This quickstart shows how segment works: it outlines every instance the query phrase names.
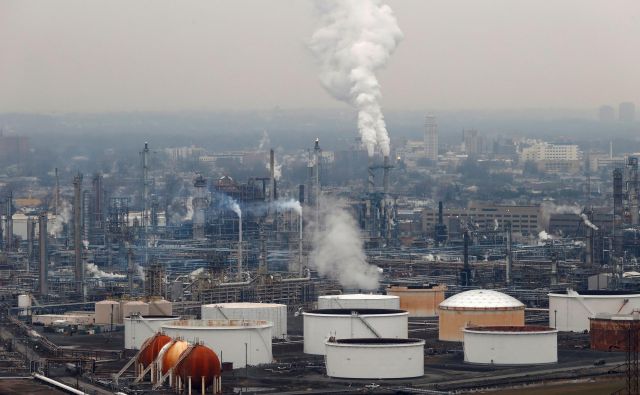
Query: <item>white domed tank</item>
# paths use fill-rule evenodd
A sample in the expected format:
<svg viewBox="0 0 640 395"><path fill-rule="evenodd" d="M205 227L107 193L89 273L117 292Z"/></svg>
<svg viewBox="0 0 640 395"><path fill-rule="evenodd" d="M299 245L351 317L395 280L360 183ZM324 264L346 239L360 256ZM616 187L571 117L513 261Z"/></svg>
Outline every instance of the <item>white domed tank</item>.
<svg viewBox="0 0 640 395"><path fill-rule="evenodd" d="M439 306L439 339L443 341L463 341L463 329L470 326L524 326L524 304L512 297L503 293L492 290L479 289L467 291L454 295L442 302Z"/></svg>
<svg viewBox="0 0 640 395"><path fill-rule="evenodd" d="M122 324L121 304L119 302L112 300L103 300L95 303L95 320L96 324Z"/></svg>
<svg viewBox="0 0 640 395"><path fill-rule="evenodd" d="M148 339L154 336L157 332L161 331L162 325L179 320L180 316L164 316L148 315L144 316L135 314L124 319L125 335L125 349L140 349L144 342Z"/></svg>
<svg viewBox="0 0 640 395"><path fill-rule="evenodd" d="M233 320L180 320L162 325L162 330L165 334L173 338L182 338L190 342L196 343L201 342L216 352L220 357L222 362L231 362L235 368L245 367L245 362L253 366L272 362L272 337L271 333L272 323L265 321Z"/></svg>
<svg viewBox="0 0 640 395"><path fill-rule="evenodd" d="M400 309L400 299L398 296L390 295L368 294L343 294L341 295L330 295L320 296L318 299L318 309L348 309L352 308L359 309Z"/></svg>
<svg viewBox="0 0 640 395"><path fill-rule="evenodd" d="M127 301L122 303L121 309L123 318L129 317L134 314L139 315L149 315L149 304L141 301Z"/></svg>
<svg viewBox="0 0 640 395"><path fill-rule="evenodd" d="M470 327L464 329L464 362L479 364L506 365L532 365L557 363L558 359L557 344L557 330L546 326L502 326Z"/></svg>
<svg viewBox="0 0 640 395"><path fill-rule="evenodd" d="M265 303L247 303L223 303L203 305L201 308L201 316L203 320L224 320L228 319L239 320L263 320L273 323L272 336L275 338L285 338L287 335L287 306L283 304Z"/></svg>
<svg viewBox="0 0 640 395"><path fill-rule="evenodd" d="M420 377L424 375L424 349L425 341L420 339L360 338L356 339L329 339L326 343L326 370L329 377L356 379L394 379Z"/></svg>
<svg viewBox="0 0 640 395"><path fill-rule="evenodd" d="M325 342L332 337L339 339L360 338L374 338L378 337L406 339L408 335L408 313L402 310L390 309L319 309L303 313L304 343L304 352L308 354L325 355Z"/></svg>
<svg viewBox="0 0 640 395"><path fill-rule="evenodd" d="M572 290L568 290L562 293L558 292L549 294L549 326L553 327L561 331L581 332L590 330L590 324L589 319L594 318L599 314L607 314L626 315L630 314L634 311L640 310L640 292L624 291L610 291L606 290L586 291L577 292Z"/></svg>

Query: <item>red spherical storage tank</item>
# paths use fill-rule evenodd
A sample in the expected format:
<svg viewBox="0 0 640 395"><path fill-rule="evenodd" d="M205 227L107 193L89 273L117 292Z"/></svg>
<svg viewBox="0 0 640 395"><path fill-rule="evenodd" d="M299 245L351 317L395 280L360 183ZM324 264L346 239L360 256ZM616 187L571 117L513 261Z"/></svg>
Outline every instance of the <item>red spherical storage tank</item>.
<svg viewBox="0 0 640 395"><path fill-rule="evenodd" d="M181 354L189 347L189 343L185 341L180 340L176 340L164 353L162 357L162 374L166 374L170 368L174 367L179 359Z"/></svg>
<svg viewBox="0 0 640 395"><path fill-rule="evenodd" d="M221 369L221 363L215 352L206 346L200 344L194 346L187 356L179 362L175 369L176 375L180 377L182 384L185 388L188 386L188 377L191 377L191 385L193 389L202 390L203 376L205 389L213 384L215 379L220 377Z"/></svg>
<svg viewBox="0 0 640 395"><path fill-rule="evenodd" d="M142 347L139 355L137 361L138 364L142 364L145 368L152 363L157 357L160 351L166 344L170 343L172 339L170 337L160 333L156 333L154 336L146 340Z"/></svg>

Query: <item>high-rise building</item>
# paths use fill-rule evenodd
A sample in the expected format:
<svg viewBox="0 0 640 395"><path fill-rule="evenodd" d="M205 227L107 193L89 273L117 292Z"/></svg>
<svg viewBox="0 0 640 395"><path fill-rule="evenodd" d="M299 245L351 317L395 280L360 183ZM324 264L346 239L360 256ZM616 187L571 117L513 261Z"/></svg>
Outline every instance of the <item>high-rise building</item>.
<svg viewBox="0 0 640 395"><path fill-rule="evenodd" d="M611 122L615 120L615 110L612 106L606 105L604 105L599 108L598 113L598 117L599 121L604 122Z"/></svg>
<svg viewBox="0 0 640 395"><path fill-rule="evenodd" d="M623 122L634 122L635 120L635 104L632 102L623 102L619 104L619 120Z"/></svg>
<svg viewBox="0 0 640 395"><path fill-rule="evenodd" d="M425 155L427 159L434 161L438 161L438 130L435 116L427 115L425 119L425 128L424 141Z"/></svg>
<svg viewBox="0 0 640 395"><path fill-rule="evenodd" d="M463 130L463 144L464 152L470 155L476 155L484 153L485 149L484 138L480 135L476 129L470 129L468 130Z"/></svg>

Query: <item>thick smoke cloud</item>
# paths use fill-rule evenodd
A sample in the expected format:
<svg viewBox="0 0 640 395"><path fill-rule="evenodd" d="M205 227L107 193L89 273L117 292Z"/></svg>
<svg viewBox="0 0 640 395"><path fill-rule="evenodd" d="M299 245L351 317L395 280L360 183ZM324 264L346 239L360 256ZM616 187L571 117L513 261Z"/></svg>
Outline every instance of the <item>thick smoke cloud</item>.
<svg viewBox="0 0 640 395"><path fill-rule="evenodd" d="M367 263L359 230L355 220L340 203L323 199L322 205L323 209L320 220L321 224L314 224L313 242L313 248L310 254L310 263L320 276L326 277L336 280L345 288L368 290L376 290L379 285L379 275L378 268Z"/></svg>
<svg viewBox="0 0 640 395"><path fill-rule="evenodd" d="M390 7L378 0L320 0L316 2L320 17L320 26L314 33L308 45L318 58L321 68L320 79L324 87L337 99L349 103L358 110L358 126L362 141L371 157L377 147L383 155L388 155L390 150L390 142L380 103L381 88L375 73L384 66L402 38L403 34Z"/></svg>

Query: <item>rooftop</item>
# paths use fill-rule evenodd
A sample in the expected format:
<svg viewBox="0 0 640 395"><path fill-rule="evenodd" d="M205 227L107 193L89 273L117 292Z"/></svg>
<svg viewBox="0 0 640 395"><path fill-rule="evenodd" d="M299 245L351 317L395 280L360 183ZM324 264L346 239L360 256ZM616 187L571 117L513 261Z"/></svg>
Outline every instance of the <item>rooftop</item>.
<svg viewBox="0 0 640 395"><path fill-rule="evenodd" d="M492 290L480 289L467 291L453 295L441 303L439 307L443 309L524 309L524 304L512 297L503 293Z"/></svg>

